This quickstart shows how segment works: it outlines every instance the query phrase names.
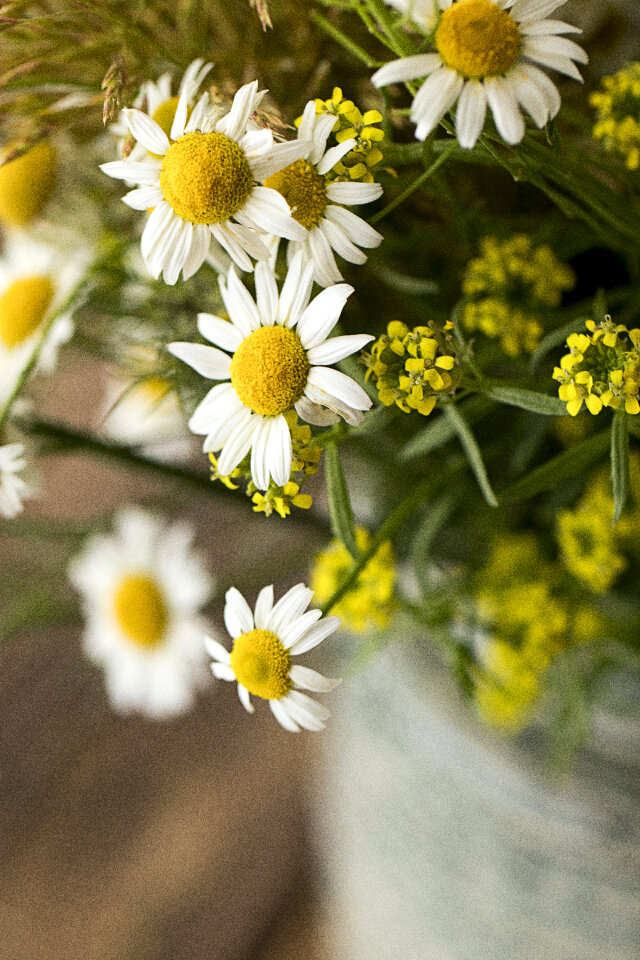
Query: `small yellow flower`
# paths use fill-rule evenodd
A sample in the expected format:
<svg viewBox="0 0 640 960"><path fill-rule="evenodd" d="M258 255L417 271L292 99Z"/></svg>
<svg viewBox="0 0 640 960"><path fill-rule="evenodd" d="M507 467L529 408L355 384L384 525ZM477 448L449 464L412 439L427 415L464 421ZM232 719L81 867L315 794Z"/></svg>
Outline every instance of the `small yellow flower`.
<svg viewBox="0 0 640 960"><path fill-rule="evenodd" d="M384 131L378 126L382 121L382 114L374 109L363 112L350 100L345 100L342 91L339 87L335 87L330 98L326 100L315 99L316 114L332 114L337 118L332 131L338 144L354 138L356 143L352 150L335 165L332 172L337 179L359 181L370 183L374 182L373 168L378 165L383 158L383 153L379 146L384 137ZM297 124L302 120L298 117Z"/></svg>
<svg viewBox="0 0 640 960"><path fill-rule="evenodd" d="M605 150L621 157L630 171L637 171L640 167L640 62L635 62L613 75L604 77L602 81L602 90L591 93L590 102L597 112L597 119L593 129L593 136L602 142Z"/></svg>

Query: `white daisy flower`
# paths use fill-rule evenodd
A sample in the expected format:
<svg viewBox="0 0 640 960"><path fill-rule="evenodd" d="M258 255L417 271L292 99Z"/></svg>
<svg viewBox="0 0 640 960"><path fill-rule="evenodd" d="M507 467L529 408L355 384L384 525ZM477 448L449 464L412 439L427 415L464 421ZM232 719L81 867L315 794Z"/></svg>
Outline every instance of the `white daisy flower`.
<svg viewBox="0 0 640 960"><path fill-rule="evenodd" d="M159 376L153 376L140 380L134 380L126 383L119 379L109 383L106 393L106 408L101 431L109 438L120 444L142 447L146 455L161 462L179 462L187 459L191 450L192 437L187 431L185 419L178 395L170 382Z"/></svg>
<svg viewBox="0 0 640 960"><path fill-rule="evenodd" d="M369 335L342 336L327 340L353 288L345 283L327 288L309 303L313 280L313 264L304 265L300 253L294 258L279 295L273 271L267 263L258 263L255 273L257 303L231 269L226 282L220 277L220 289L230 320L204 313L198 315L198 328L203 337L223 349L190 343L171 343L167 349L208 379L230 381L213 386L192 415L189 426L194 433L205 435L204 453L219 451L218 472L228 476L251 450L251 476L257 488L267 490L271 476L279 487L289 482L292 459L291 434L284 414L293 408L307 423L326 425L337 422L339 414L349 423L357 426L372 403L366 392L349 377L327 366L349 356L375 338Z"/></svg>
<svg viewBox="0 0 640 960"><path fill-rule="evenodd" d="M298 132L298 140L308 142L309 146L302 158L271 176L265 181L265 185L276 189L288 202L294 219L309 231L302 239L290 240L287 253L289 264L298 250L303 252L305 261L314 263L314 279L319 285L326 287L343 279L336 263L333 251L351 263L362 264L368 259L359 247L376 248L384 237L362 219L344 207L372 202L382 195L382 186L376 183L330 181L327 176L333 168L357 143L353 138L326 150L326 142L336 121L332 114L316 114L315 102L309 101L305 107Z"/></svg>
<svg viewBox="0 0 640 960"><path fill-rule="evenodd" d="M23 511L23 501L28 494L28 486L24 479L18 475L27 466L24 457L24 445L19 443L11 443L0 446L0 515L6 518L13 518Z"/></svg>
<svg viewBox="0 0 640 960"><path fill-rule="evenodd" d="M339 617L322 617L320 609L306 610L314 592L301 583L292 588L274 605L273 585L266 586L259 593L253 615L244 597L235 587L227 591L224 613L225 624L234 642L230 653L212 637L205 637L206 649L213 659L211 670L218 679L236 681L240 701L249 713L254 713L251 695L267 700L275 717L284 728L292 732L299 732L300 728L316 731L323 730L330 714L326 708L300 690L328 693L342 681L326 678L314 670L292 663L292 657L306 652L324 640L338 628L341 622Z"/></svg>
<svg viewBox="0 0 640 960"><path fill-rule="evenodd" d="M190 114L200 87L213 67L213 63L205 63L204 59L198 57L185 70L176 95L172 95L172 75L166 72L155 81L145 81L141 86L140 91L134 102L134 107L145 111L161 128L169 138L180 98L184 93L187 103L187 113ZM126 117L126 111L120 111L117 121L109 126L109 132L118 138L120 154L129 133ZM148 152L142 144L136 143L128 157L132 160L143 160L148 156Z"/></svg>
<svg viewBox="0 0 640 960"><path fill-rule="evenodd" d="M83 640L86 655L103 669L108 695L114 709L122 713L137 712L159 719L182 713L192 705L195 693L206 682L206 662L202 649L202 635L209 627L199 612L210 597L212 582L192 544L194 532L189 525L181 523L167 524L161 518L137 508L126 508L116 514L114 535L93 535L70 567L70 579L82 596L86 625Z"/></svg>
<svg viewBox="0 0 640 960"><path fill-rule="evenodd" d="M457 137L461 147L472 148L483 130L488 103L500 136L509 144L519 143L525 135L523 109L540 129L558 113L562 101L555 85L539 67L547 67L580 81L582 77L574 63L586 64L589 58L581 47L561 34L582 32L564 21L544 19L566 0L437 0L441 11L433 42L438 51L403 58L385 65L371 78L376 87L427 77L413 100L410 119L417 124L416 137L421 140L426 138L450 109L456 104L455 123Z"/></svg>
<svg viewBox="0 0 640 960"><path fill-rule="evenodd" d="M255 81L240 88L228 113L221 117L219 109L210 107L208 93L202 96L188 118L188 90L181 94L169 136L151 117L135 108L124 111L129 130L143 147L158 158L149 157L145 162L126 160L102 164L101 169L110 176L141 185L124 196L123 201L133 209L152 210L141 237L141 251L150 274L156 279L162 274L166 284L175 284L181 271L186 280L201 267L208 253L212 237L223 247L242 270L250 271L253 267L251 259L268 259L269 253L259 234L272 234L292 240L303 239L307 231L292 218L287 203L278 192L259 184L266 178L298 158L308 150L308 144L297 140L275 144L271 130L253 128L250 118L265 94Z"/></svg>
<svg viewBox="0 0 640 960"><path fill-rule="evenodd" d="M33 236L21 232L9 234L5 242L4 254L0 259L0 402L8 397L42 335L43 328L64 303L88 267L88 253L83 249L70 250L36 242ZM53 323L39 358L38 369L49 373L55 366L59 347L69 340L73 333L72 312L63 312Z"/></svg>
<svg viewBox="0 0 640 960"><path fill-rule="evenodd" d="M438 0L386 0L387 4L393 7L406 16L411 20L427 34L431 32L435 25L438 17L437 8Z"/></svg>

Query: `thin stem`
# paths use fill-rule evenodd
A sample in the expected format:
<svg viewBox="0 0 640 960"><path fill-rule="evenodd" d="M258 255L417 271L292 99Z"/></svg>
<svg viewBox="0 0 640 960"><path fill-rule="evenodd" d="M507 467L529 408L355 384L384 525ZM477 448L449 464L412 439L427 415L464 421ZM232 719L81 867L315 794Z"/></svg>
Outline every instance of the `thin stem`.
<svg viewBox="0 0 640 960"><path fill-rule="evenodd" d="M370 223L374 224L380 221L401 204L427 181L446 161L457 148L457 143L452 142L420 176L382 210L371 218Z"/></svg>

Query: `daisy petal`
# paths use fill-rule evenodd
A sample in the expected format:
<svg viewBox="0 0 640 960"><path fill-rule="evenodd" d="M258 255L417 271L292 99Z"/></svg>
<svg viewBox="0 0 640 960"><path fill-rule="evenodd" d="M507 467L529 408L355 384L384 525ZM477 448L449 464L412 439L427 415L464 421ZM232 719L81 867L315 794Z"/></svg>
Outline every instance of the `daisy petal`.
<svg viewBox="0 0 640 960"><path fill-rule="evenodd" d="M231 433L226 441L218 459L218 470L221 475L228 476L238 465L248 452L251 446L260 418L252 415L247 419L243 419Z"/></svg>
<svg viewBox="0 0 640 960"><path fill-rule="evenodd" d="M254 273L257 305L258 311L262 325L268 326L273 325L276 319L278 307L278 291L274 273L271 265L266 262L257 263Z"/></svg>
<svg viewBox="0 0 640 960"><path fill-rule="evenodd" d="M442 62L439 54L420 54L403 58L386 64L375 72L371 77L371 81L375 86L379 87L402 82L407 82L419 78L427 76L441 66Z"/></svg>
<svg viewBox="0 0 640 960"><path fill-rule="evenodd" d="M287 623L301 616L313 598L313 591L302 583L298 583L284 594L275 605L270 616L268 629L278 635Z"/></svg>
<svg viewBox="0 0 640 960"><path fill-rule="evenodd" d="M284 704L291 719L302 727L314 731L320 731L325 729L325 723L331 714L326 707L299 691L291 690L283 700Z"/></svg>
<svg viewBox="0 0 640 960"><path fill-rule="evenodd" d="M304 310L308 305L313 284L313 262L305 263L303 255L300 251L293 256L288 268L287 274L280 293L277 316L277 321L284 326L291 327L295 326Z"/></svg>
<svg viewBox="0 0 640 960"><path fill-rule="evenodd" d="M170 133L171 139L174 141L179 139L184 135L187 118L189 93L188 89L183 89L180 95L174 116Z"/></svg>
<svg viewBox="0 0 640 960"><path fill-rule="evenodd" d="M240 243L230 229L228 224L219 223L217 224L211 224L209 228L215 240L219 243L241 270L249 272L253 270L253 266L252 262Z"/></svg>
<svg viewBox="0 0 640 960"><path fill-rule="evenodd" d="M525 132L525 124L516 98L508 80L502 77L494 77L485 81L484 85L490 107L499 133L508 144L517 144L523 139Z"/></svg>
<svg viewBox="0 0 640 960"><path fill-rule="evenodd" d="M292 443L290 430L284 416L280 415L272 420L269 444L267 448L267 457L268 471L278 486L284 486L290 479L292 459Z"/></svg>
<svg viewBox="0 0 640 960"><path fill-rule="evenodd" d="M295 410L302 419L311 424L319 426L327 426L336 424L339 420L338 415L332 411L324 409L320 404L312 402L308 397L304 396L295 403Z"/></svg>
<svg viewBox="0 0 640 960"><path fill-rule="evenodd" d="M306 228L293 219L290 209L284 197L274 189L261 186L255 186L241 209L234 216L238 222L250 227L257 227L265 232L287 239L297 241L304 240L307 234Z"/></svg>
<svg viewBox="0 0 640 960"><path fill-rule="evenodd" d="M375 248L383 241L383 235L379 233L363 219L344 207L329 205L325 212L325 217L342 228L352 242L366 248Z"/></svg>
<svg viewBox="0 0 640 960"><path fill-rule="evenodd" d="M295 733L300 732L300 729L290 716L282 700L270 700L269 705L273 714L280 724L282 726L289 731Z"/></svg>
<svg viewBox="0 0 640 960"><path fill-rule="evenodd" d="M327 185L327 196L331 201L348 205L357 205L369 203L377 199L382 195L383 189L381 185L377 183L343 182L335 182Z"/></svg>
<svg viewBox="0 0 640 960"><path fill-rule="evenodd" d="M136 140L149 152L157 155L164 156L169 148L170 142L167 136L157 123L149 116L141 111L133 108L124 108L123 112L129 129Z"/></svg>
<svg viewBox="0 0 640 960"><path fill-rule="evenodd" d="M184 262L183 269L183 277L186 281L199 270L205 260L210 248L211 238L211 234L207 226L202 224L193 224L193 231L191 248Z"/></svg>
<svg viewBox="0 0 640 960"><path fill-rule="evenodd" d="M250 468L252 481L259 490L265 490L269 487L270 472L268 459L271 442L270 438L273 422L272 418L265 417L261 419L256 430L252 444Z"/></svg>
<svg viewBox="0 0 640 960"><path fill-rule="evenodd" d="M255 625L257 629L266 629L273 605L274 595L273 585L268 585L261 589L256 600L254 618Z"/></svg>
<svg viewBox="0 0 640 960"><path fill-rule="evenodd" d="M292 647L322 616L322 611L318 609L313 609L306 612L286 626L280 632L279 637L285 649Z"/></svg>
<svg viewBox="0 0 640 960"><path fill-rule="evenodd" d="M125 161L112 161L100 165L100 169L106 174L111 177L145 185L159 185L160 166L156 164L127 160Z"/></svg>
<svg viewBox="0 0 640 960"><path fill-rule="evenodd" d="M331 246L339 256L351 263L362 264L368 260L367 255L360 250L357 246L350 241L342 229L326 218L321 221L318 227L325 235Z"/></svg>
<svg viewBox="0 0 640 960"><path fill-rule="evenodd" d="M342 336L326 340L317 346L311 348L307 354L309 362L313 365L330 365L339 361L363 348L368 343L375 339L373 336L363 334Z"/></svg>
<svg viewBox="0 0 640 960"><path fill-rule="evenodd" d="M301 638L291 645L289 649L292 656L297 656L308 651L319 644L338 629L342 622L339 617L325 617L316 624L313 625Z"/></svg>
<svg viewBox="0 0 640 960"><path fill-rule="evenodd" d="M327 366L312 366L308 376L308 382L326 393L356 410L368 411L373 403L367 394L353 379L339 371Z"/></svg>
<svg viewBox="0 0 640 960"><path fill-rule="evenodd" d="M297 688L309 690L316 692L329 692L340 684L342 680L326 678L315 670L299 665L295 664L291 666L289 674L291 679Z"/></svg>
<svg viewBox="0 0 640 960"><path fill-rule="evenodd" d="M253 615L249 606L243 595L235 587L231 587L225 594L225 603L224 614L225 624L229 632L233 639L237 639L240 634L249 632L254 629Z"/></svg>
<svg viewBox="0 0 640 960"><path fill-rule="evenodd" d="M307 350L324 342L337 322L348 298L355 291L352 286L343 283L328 287L315 297L306 308L299 320L296 328L303 347Z"/></svg>
<svg viewBox="0 0 640 960"><path fill-rule="evenodd" d="M326 287L339 282L343 279L337 267L331 246L323 232L316 227L312 227L309 232L308 245L308 250L314 265L314 278L319 285Z"/></svg>
<svg viewBox="0 0 640 960"><path fill-rule="evenodd" d="M464 79L455 71L443 68L429 76L414 98L411 109L411 120L417 124L415 136L421 140L426 138L453 105L458 97L464 85Z"/></svg>
<svg viewBox="0 0 640 960"><path fill-rule="evenodd" d="M255 302L232 267L227 274L226 283L220 278L219 285L225 306L232 322L246 337L260 326L260 316Z"/></svg>
<svg viewBox="0 0 640 960"><path fill-rule="evenodd" d="M204 644L207 651L213 659L223 664L228 664L230 661L230 654L217 640L207 635L204 639Z"/></svg>
<svg viewBox="0 0 640 960"><path fill-rule="evenodd" d="M237 688L238 696L241 702L245 709L248 713L253 714L255 709L250 699L250 694L248 690L242 685L238 683Z"/></svg>
<svg viewBox="0 0 640 960"><path fill-rule="evenodd" d="M318 173L322 176L331 171L336 164L356 145L356 140L351 138L327 150L324 155L318 163L316 168Z"/></svg>
<svg viewBox="0 0 640 960"><path fill-rule="evenodd" d="M298 160L307 156L311 147L311 142L298 139L272 145L268 155L263 157L249 158L249 164L253 175L256 180L263 180L288 166Z"/></svg>
<svg viewBox="0 0 640 960"><path fill-rule="evenodd" d="M197 321L198 330L203 337L218 346L232 353L236 351L243 339L243 337L237 326L226 320L217 316L205 313L199 313Z"/></svg>
<svg viewBox="0 0 640 960"><path fill-rule="evenodd" d="M210 667L211 671L217 679L227 681L235 681L236 679L235 674L230 665L218 662L211 662Z"/></svg>
<svg viewBox="0 0 640 960"><path fill-rule="evenodd" d="M164 198L161 190L159 186L145 186L130 191L121 200L132 209L141 210L147 210L151 208L155 208L158 204L162 203Z"/></svg>
<svg viewBox="0 0 640 960"><path fill-rule="evenodd" d="M459 99L456 111L456 132L459 143L463 148L472 149L482 131L485 121L487 100L483 84L477 81L469 80L464 86Z"/></svg>
<svg viewBox="0 0 640 960"><path fill-rule="evenodd" d="M171 354L189 365L198 373L205 378L219 380L229 378L231 359L229 355L213 347L185 342L173 342L167 348Z"/></svg>

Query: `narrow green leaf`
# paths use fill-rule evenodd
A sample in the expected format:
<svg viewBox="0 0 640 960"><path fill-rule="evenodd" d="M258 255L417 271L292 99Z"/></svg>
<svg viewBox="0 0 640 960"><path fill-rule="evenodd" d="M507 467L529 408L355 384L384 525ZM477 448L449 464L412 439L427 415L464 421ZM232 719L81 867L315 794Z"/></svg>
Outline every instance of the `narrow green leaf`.
<svg viewBox="0 0 640 960"><path fill-rule="evenodd" d="M481 391L500 403L520 408L539 414L549 416L560 416L567 415L566 405L557 397L521 388L496 385L489 385Z"/></svg>
<svg viewBox="0 0 640 960"><path fill-rule="evenodd" d="M611 472L612 490L614 502L613 525L619 520L625 505L629 490L629 444L628 415L624 409L618 409L614 415L611 430Z"/></svg>
<svg viewBox="0 0 640 960"><path fill-rule="evenodd" d="M456 436L456 432L451 422L443 416L435 418L419 433L410 440L399 455L401 461L409 460L419 456L423 456L442 446ZM467 423L472 424L496 407L493 401L477 395L459 406Z"/></svg>
<svg viewBox="0 0 640 960"><path fill-rule="evenodd" d="M449 422L459 439L486 502L493 507L500 506L490 483L480 448L468 424L457 407L452 404L443 407L443 415Z"/></svg>
<svg viewBox="0 0 640 960"><path fill-rule="evenodd" d="M554 488L580 474L589 466L603 456L609 444L611 432L607 429L592 436L558 455L535 469L523 478L499 492L501 503L510 502L528 498Z"/></svg>
<svg viewBox="0 0 640 960"><path fill-rule="evenodd" d="M325 470L331 527L334 536L341 540L355 560L359 557L359 551L356 543L354 521L350 500L343 471L338 447L336 443L330 443L325 450Z"/></svg>
<svg viewBox="0 0 640 960"><path fill-rule="evenodd" d="M565 342L568 336L575 332L582 332L584 328L586 317L579 317L571 321L559 328L552 331L543 338L534 352L531 357L530 364L530 368L532 372L536 371L542 361L551 350L555 349Z"/></svg>
<svg viewBox="0 0 640 960"><path fill-rule="evenodd" d="M450 514L456 500L455 495L450 491L437 500L428 508L417 528L411 544L411 557L416 575L420 583L424 586L427 567L432 544L438 533Z"/></svg>

